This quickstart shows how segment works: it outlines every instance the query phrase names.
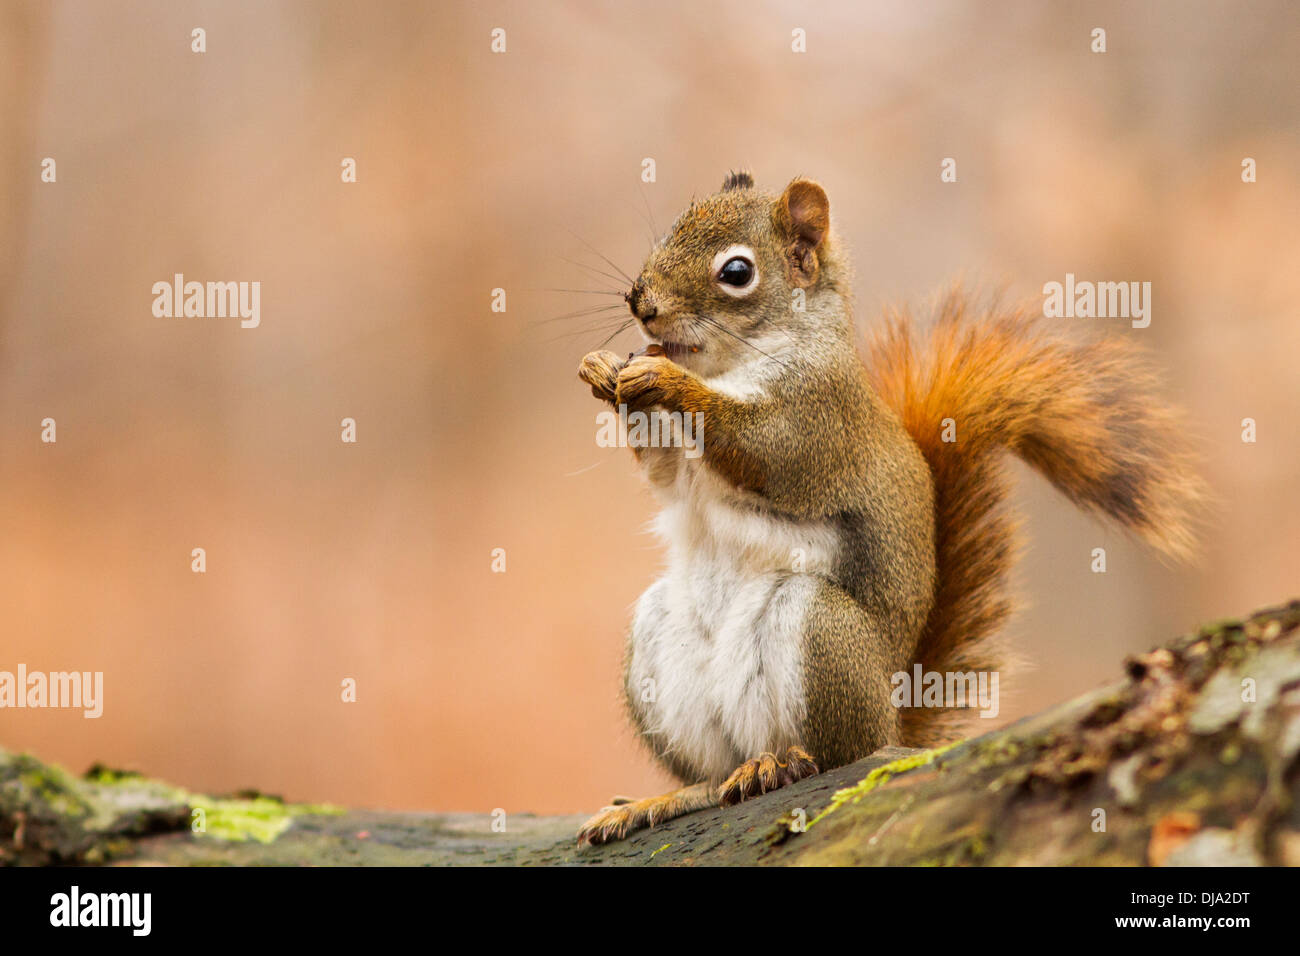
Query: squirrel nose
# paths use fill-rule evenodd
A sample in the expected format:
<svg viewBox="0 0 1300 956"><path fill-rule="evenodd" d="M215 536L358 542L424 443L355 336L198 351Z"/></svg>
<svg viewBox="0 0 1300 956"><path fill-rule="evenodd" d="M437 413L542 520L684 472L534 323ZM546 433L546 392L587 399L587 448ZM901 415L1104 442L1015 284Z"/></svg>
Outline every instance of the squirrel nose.
<svg viewBox="0 0 1300 956"><path fill-rule="evenodd" d="M634 315L643 321L649 321L657 316L657 308L648 295L646 286L643 280L638 279L633 284L630 291L625 295L625 299Z"/></svg>

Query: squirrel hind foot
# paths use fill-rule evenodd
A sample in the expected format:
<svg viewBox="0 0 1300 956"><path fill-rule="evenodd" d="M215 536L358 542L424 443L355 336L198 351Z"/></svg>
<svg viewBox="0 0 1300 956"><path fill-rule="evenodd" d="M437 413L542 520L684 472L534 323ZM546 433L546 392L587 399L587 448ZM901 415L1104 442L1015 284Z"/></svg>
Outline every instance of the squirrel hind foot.
<svg viewBox="0 0 1300 956"><path fill-rule="evenodd" d="M626 802L607 807L584 823L577 833L578 845L598 845L622 839L638 830L655 826L693 811L716 805L713 790L706 784L700 783L655 797L635 800L623 798Z"/></svg>
<svg viewBox="0 0 1300 956"><path fill-rule="evenodd" d="M817 774L819 770L811 755L798 746L788 747L782 760L772 753L765 753L746 762L736 769L718 789L718 802L723 806L731 806L749 798L769 792Z"/></svg>

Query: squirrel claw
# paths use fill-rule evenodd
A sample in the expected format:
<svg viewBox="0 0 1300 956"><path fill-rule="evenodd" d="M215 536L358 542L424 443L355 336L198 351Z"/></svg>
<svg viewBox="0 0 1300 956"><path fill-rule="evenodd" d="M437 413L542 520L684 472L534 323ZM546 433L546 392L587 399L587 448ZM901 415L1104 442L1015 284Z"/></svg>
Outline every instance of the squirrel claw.
<svg viewBox="0 0 1300 956"><path fill-rule="evenodd" d="M769 752L747 761L735 770L718 789L718 801L723 806L730 806L747 799L782 787L818 773L818 768L812 757L800 747L790 747L785 751L784 760Z"/></svg>
<svg viewBox="0 0 1300 956"><path fill-rule="evenodd" d="M619 373L625 363L614 353L607 350L590 352L583 358L578 371L579 378L590 386L594 397L611 402L615 399Z"/></svg>
<svg viewBox="0 0 1300 956"><path fill-rule="evenodd" d="M711 788L704 782L659 796L632 800L606 808L583 824L578 833L578 844L598 845L621 839L635 831L664 823L681 815L713 805L714 797Z"/></svg>
<svg viewBox="0 0 1300 956"><path fill-rule="evenodd" d="M671 806L672 794L667 796L644 799L621 798L626 802L607 807L583 824L578 833L578 844L598 845L618 840L637 830L650 827L678 815Z"/></svg>
<svg viewBox="0 0 1300 956"><path fill-rule="evenodd" d="M661 356L644 355L634 357L618 371L616 386L616 404L625 404L630 408L645 408L665 403L669 394L669 385L672 380L672 373L677 370L670 360Z"/></svg>
<svg viewBox="0 0 1300 956"><path fill-rule="evenodd" d="M632 822L631 805L625 804L607 808L584 823L577 833L577 840L580 847L585 844L594 846L621 839L626 835Z"/></svg>

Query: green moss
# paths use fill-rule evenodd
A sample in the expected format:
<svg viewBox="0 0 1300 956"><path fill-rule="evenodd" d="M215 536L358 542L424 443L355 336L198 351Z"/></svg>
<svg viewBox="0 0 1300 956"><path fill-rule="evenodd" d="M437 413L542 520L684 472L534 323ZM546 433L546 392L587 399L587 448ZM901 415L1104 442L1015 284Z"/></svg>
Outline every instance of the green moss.
<svg viewBox="0 0 1300 956"><path fill-rule="evenodd" d="M341 808L323 804L287 804L276 798L261 796L250 799L214 799L192 794L189 805L193 810L203 810L203 829L196 832L195 836L231 841L255 840L262 843L271 843L285 831L297 817L316 814L338 815L344 812Z"/></svg>
<svg viewBox="0 0 1300 956"><path fill-rule="evenodd" d="M49 817L65 817L76 832L87 836L131 829L141 820L156 826L159 819L171 820L173 826L194 822L193 809L203 809L203 829L192 835L226 841L254 840L270 844L290 826L295 817L317 814L341 814L343 809L321 804L287 804L278 798L250 791L222 799L194 793L135 772L116 769L97 762L79 780L58 766L44 764L27 754L10 755L0 750L0 812L23 810L30 815L35 807ZM84 852L86 862L95 862L111 854L97 843Z"/></svg>
<svg viewBox="0 0 1300 956"><path fill-rule="evenodd" d="M1204 624L1194 632L1195 636L1206 637L1229 630L1243 628L1244 622L1239 618L1222 618Z"/></svg>
<svg viewBox="0 0 1300 956"><path fill-rule="evenodd" d="M831 803L813 818L807 825L808 830L824 818L847 803L857 803L874 790L886 783L895 776L931 763L939 756L959 745L954 743L899 759L874 769L861 781L853 786L836 791L832 796Z"/></svg>
<svg viewBox="0 0 1300 956"><path fill-rule="evenodd" d="M143 779L143 775L137 771L115 769L97 762L87 770L82 779L88 782L103 785L110 785L130 781L138 781Z"/></svg>
<svg viewBox="0 0 1300 956"><path fill-rule="evenodd" d="M89 789L112 800L138 802L142 799L155 803L167 803L188 808L193 836L228 841L255 840L262 843L271 843L288 828L295 817L314 814L341 814L343 809L321 804L286 804L281 798L252 790L243 790L229 797L218 798L192 792L147 778L135 771L124 771L96 764L84 776ZM195 810L202 810L202 829L194 830Z"/></svg>
<svg viewBox="0 0 1300 956"><path fill-rule="evenodd" d="M78 792L76 781L59 767L45 765L25 754L17 757L14 762L18 783L25 793L19 799L23 805L37 800L48 810L60 816L85 817L91 815L91 808Z"/></svg>
<svg viewBox="0 0 1300 956"><path fill-rule="evenodd" d="M202 828L196 831L195 836L224 840L244 840L253 839L263 843L270 843L285 831L292 822L292 816L287 812L284 804L267 798L219 800L204 801L201 797L190 804L195 811L202 811Z"/></svg>

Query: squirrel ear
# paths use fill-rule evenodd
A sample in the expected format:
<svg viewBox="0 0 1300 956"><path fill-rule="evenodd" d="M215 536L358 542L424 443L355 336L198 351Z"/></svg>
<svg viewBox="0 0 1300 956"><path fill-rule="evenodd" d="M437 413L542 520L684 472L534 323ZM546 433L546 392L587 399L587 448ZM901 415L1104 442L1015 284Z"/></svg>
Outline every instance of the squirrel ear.
<svg viewBox="0 0 1300 956"><path fill-rule="evenodd" d="M787 258L795 274L796 284L803 285L810 284L816 277L818 266L816 250L823 242L829 230L829 201L823 188L814 181L798 178L788 185L777 205L777 219L788 237Z"/></svg>
<svg viewBox="0 0 1300 956"><path fill-rule="evenodd" d="M815 247L821 243L829 228L829 203L825 191L818 183L805 179L795 179L787 187L781 199L781 204L786 226L792 238L800 239Z"/></svg>

